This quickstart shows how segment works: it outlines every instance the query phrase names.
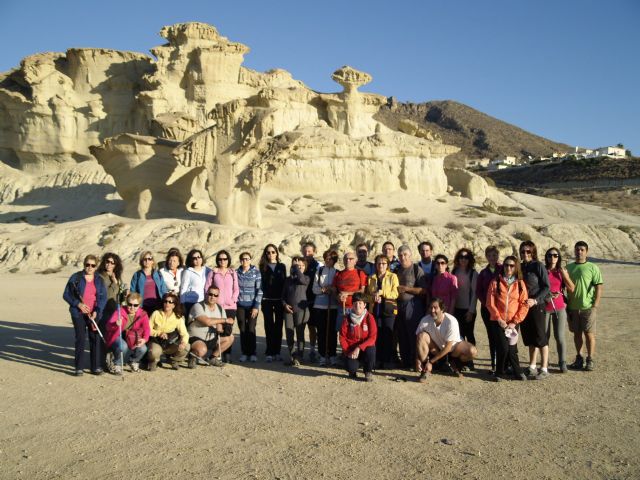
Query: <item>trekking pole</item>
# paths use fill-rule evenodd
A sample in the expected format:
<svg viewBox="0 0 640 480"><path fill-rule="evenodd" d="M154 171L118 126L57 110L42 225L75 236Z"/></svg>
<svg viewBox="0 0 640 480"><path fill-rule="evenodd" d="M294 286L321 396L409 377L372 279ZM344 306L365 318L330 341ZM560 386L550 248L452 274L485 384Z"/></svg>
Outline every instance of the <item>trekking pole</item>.
<svg viewBox="0 0 640 480"><path fill-rule="evenodd" d="M122 342L124 341L122 337L122 319L120 315L121 309L120 303L118 298L117 309L117 313L119 333L119 338L120 346L123 347ZM121 375L123 382L124 380L124 363L123 348L121 348L120 349Z"/></svg>
<svg viewBox="0 0 640 480"><path fill-rule="evenodd" d="M201 357L197 355L190 350L189 349L188 354L192 356L198 360L199 360L205 364L205 366L209 366L209 363Z"/></svg>
<svg viewBox="0 0 640 480"><path fill-rule="evenodd" d="M331 304L330 298L327 305L326 327L325 344L325 357L327 365L331 364L330 363L329 352L329 339L330 317L330 302Z"/></svg>

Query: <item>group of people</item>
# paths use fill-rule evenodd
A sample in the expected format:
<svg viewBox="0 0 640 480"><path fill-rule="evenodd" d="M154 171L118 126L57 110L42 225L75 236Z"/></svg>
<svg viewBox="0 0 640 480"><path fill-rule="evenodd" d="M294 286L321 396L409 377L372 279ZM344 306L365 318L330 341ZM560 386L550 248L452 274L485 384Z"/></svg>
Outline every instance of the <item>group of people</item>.
<svg viewBox="0 0 640 480"><path fill-rule="evenodd" d="M69 306L75 333L75 375L83 375L85 341L89 339L91 373L100 374L106 369L121 375L126 363L134 373L144 367L153 372L164 359L176 371L185 360L190 369L202 363L220 367L232 361L234 323L239 327L240 362L257 362L256 327L260 310L264 320L266 362L282 361L296 367L304 360L308 337L308 360L321 366L343 365L353 379L361 366L367 381L373 380L373 370L400 368L413 369L422 383L436 370L462 376L465 371L474 370L477 354L475 328L478 305L488 338L492 378L498 382L507 376L522 380L549 377L549 341L553 327L560 370L594 370L596 311L601 300L603 280L598 266L587 260L588 245L582 241L575 243L575 261L564 266L559 248L549 248L540 262L534 242L522 241L518 256L510 255L500 261L498 247L490 246L485 249L486 266L478 272L472 250L460 247L451 263L445 254L433 255L433 245L426 240L418 245L419 260L414 262L410 246L402 245L396 250L392 242L385 242L372 263L365 242L343 255L343 269L338 269L339 252L329 248L318 262L314 243L305 242L287 270L275 245L266 245L256 267L249 252L238 255L240 266L234 269L227 249L215 253L215 266L208 267L201 249L191 249L184 258L179 249L171 248L159 268L151 251L143 252L129 284L124 284L122 259L115 253L85 256L84 269L71 275L62 296ZM574 336L576 360L568 366L566 357L565 322ZM520 335L529 352L529 366L523 371L519 366L517 346ZM283 329L287 347L282 351Z"/></svg>

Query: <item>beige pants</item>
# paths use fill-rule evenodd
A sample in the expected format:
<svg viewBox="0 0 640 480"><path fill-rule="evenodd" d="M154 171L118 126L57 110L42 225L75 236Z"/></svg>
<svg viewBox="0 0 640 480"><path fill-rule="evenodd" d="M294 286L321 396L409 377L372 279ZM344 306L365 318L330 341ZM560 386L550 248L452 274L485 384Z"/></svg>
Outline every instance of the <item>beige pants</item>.
<svg viewBox="0 0 640 480"><path fill-rule="evenodd" d="M149 346L148 357L149 363L153 365L157 364L163 354L170 356L171 362L176 363L182 362L188 354L189 348L188 344L184 350L180 351L178 349L178 344L171 345L164 349L158 344L154 342L149 342Z"/></svg>

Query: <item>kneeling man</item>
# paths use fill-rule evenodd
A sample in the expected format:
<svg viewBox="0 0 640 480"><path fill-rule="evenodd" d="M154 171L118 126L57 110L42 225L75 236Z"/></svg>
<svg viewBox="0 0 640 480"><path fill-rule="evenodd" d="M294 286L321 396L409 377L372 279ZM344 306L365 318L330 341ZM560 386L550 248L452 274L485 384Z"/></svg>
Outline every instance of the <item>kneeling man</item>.
<svg viewBox="0 0 640 480"><path fill-rule="evenodd" d="M188 328L191 344L191 355L188 364L189 368L195 368L197 357L203 359L211 352L209 364L213 366L225 366L220 359L221 353L226 351L232 344L234 339L233 335L221 337L220 334L225 323L233 324L233 319L227 319L225 311L218 303L219 289L214 286L210 286L207 291L203 302L194 304L190 311L188 321Z"/></svg>
<svg viewBox="0 0 640 480"><path fill-rule="evenodd" d="M461 340L458 323L455 317L445 311L444 300L436 297L431 300L428 310L431 314L422 318L416 332L416 369L419 373L419 382L425 382L434 364L448 355L451 366L457 376L462 377L460 370L463 363L473 360L477 354L477 349L473 344Z"/></svg>

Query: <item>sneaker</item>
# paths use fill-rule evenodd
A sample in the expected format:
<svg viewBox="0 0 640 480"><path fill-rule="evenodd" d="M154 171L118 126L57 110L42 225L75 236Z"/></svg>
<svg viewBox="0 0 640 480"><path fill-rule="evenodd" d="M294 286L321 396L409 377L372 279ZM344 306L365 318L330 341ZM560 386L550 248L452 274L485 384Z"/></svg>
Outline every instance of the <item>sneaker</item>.
<svg viewBox="0 0 640 480"><path fill-rule="evenodd" d="M114 374L117 375L121 375L123 374L123 370L121 365L115 365L114 368Z"/></svg>
<svg viewBox="0 0 640 480"><path fill-rule="evenodd" d="M97 369L92 371L92 374L98 376L102 375L104 373L102 369Z"/></svg>
<svg viewBox="0 0 640 480"><path fill-rule="evenodd" d="M365 380L367 382L373 382L374 380L374 378L372 372L365 372L365 376L364 374Z"/></svg>
<svg viewBox="0 0 640 480"><path fill-rule="evenodd" d="M501 376L494 373L491 376L491 380L495 382L502 382L504 380Z"/></svg>
<svg viewBox="0 0 640 480"><path fill-rule="evenodd" d="M428 378L428 373L425 371L424 371L418 376L418 380L416 380L420 383L426 383Z"/></svg>
<svg viewBox="0 0 640 480"><path fill-rule="evenodd" d="M549 377L549 373L547 371L541 370L540 371L535 377L532 377L536 380L543 380Z"/></svg>
<svg viewBox="0 0 640 480"><path fill-rule="evenodd" d="M324 357L320 357L318 364L321 367L325 367L327 364L327 359Z"/></svg>
<svg viewBox="0 0 640 480"><path fill-rule="evenodd" d="M257 357L256 355L252 355L249 357L249 361L252 363L256 363L257 361Z"/></svg>
<svg viewBox="0 0 640 480"><path fill-rule="evenodd" d="M295 356L291 362L291 365L295 367L301 366L300 365L300 360L296 357Z"/></svg>
<svg viewBox="0 0 640 480"><path fill-rule="evenodd" d="M79 369L76 369L73 374L73 375L78 377L83 376L84 373L83 370Z"/></svg>
<svg viewBox="0 0 640 480"><path fill-rule="evenodd" d="M248 360L248 359L247 355L241 355L239 359L239 362L244 363Z"/></svg>
<svg viewBox="0 0 640 480"><path fill-rule="evenodd" d="M563 361L559 363L559 368L561 373L567 373L568 371L568 369L566 361Z"/></svg>
<svg viewBox="0 0 640 480"><path fill-rule="evenodd" d="M537 376L538 372L536 368L532 369L530 368L532 367L528 367L523 370L524 375L525 375L528 377L533 377Z"/></svg>
<svg viewBox="0 0 640 480"><path fill-rule="evenodd" d="M158 366L156 363L149 363L148 366L148 371L152 372L157 370Z"/></svg>
<svg viewBox="0 0 640 480"><path fill-rule="evenodd" d="M139 363L135 362L131 362L130 365L130 369L131 367L132 372L140 372L140 368Z"/></svg>
<svg viewBox="0 0 640 480"><path fill-rule="evenodd" d="M272 363L274 359L273 360L273 356L269 355L267 355L265 359L266 363Z"/></svg>
<svg viewBox="0 0 640 480"><path fill-rule="evenodd" d="M188 360L188 368L191 369L195 369L197 364L197 358L194 356L190 356Z"/></svg>
<svg viewBox="0 0 640 480"><path fill-rule="evenodd" d="M108 366L108 372L112 374L116 374L116 365L114 363L110 363Z"/></svg>
<svg viewBox="0 0 640 480"><path fill-rule="evenodd" d="M458 358L454 357L449 357L450 359L449 364L453 374L460 378L464 377L463 376L462 371L462 363Z"/></svg>
<svg viewBox="0 0 640 480"><path fill-rule="evenodd" d="M330 366L337 366L338 364L338 360L337 356L333 356L331 357L330 358Z"/></svg>
<svg viewBox="0 0 640 480"><path fill-rule="evenodd" d="M221 359L217 357L211 357L208 363L209 363L210 366L219 367L224 367L225 365L225 363L221 361Z"/></svg>
<svg viewBox="0 0 640 480"><path fill-rule="evenodd" d="M584 366L584 361L582 356L577 354L575 362L569 365L568 364L568 368L572 370L582 370Z"/></svg>
<svg viewBox="0 0 640 480"><path fill-rule="evenodd" d="M172 370L179 370L179 366L178 362L171 362L171 366Z"/></svg>
<svg viewBox="0 0 640 480"><path fill-rule="evenodd" d="M584 370L587 371L593 371L594 369L594 363L592 358L591 357L587 357L585 367L584 365Z"/></svg>
<svg viewBox="0 0 640 480"><path fill-rule="evenodd" d="M521 375L514 375L514 380L522 381L526 381L528 380L527 376L523 373L519 374Z"/></svg>

